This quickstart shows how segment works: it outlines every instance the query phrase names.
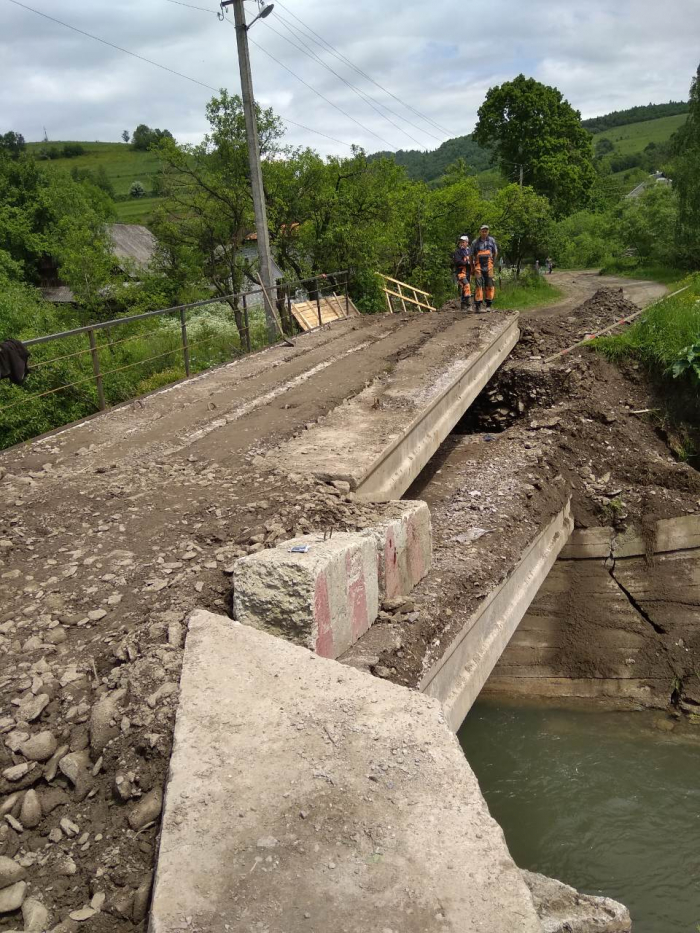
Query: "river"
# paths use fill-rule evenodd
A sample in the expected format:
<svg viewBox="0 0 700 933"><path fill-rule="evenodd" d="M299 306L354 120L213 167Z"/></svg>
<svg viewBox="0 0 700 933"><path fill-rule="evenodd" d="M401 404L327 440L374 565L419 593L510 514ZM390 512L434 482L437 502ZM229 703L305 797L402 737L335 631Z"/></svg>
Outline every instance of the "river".
<svg viewBox="0 0 700 933"><path fill-rule="evenodd" d="M519 866L557 878L586 893L613 897L631 909L634 933L698 933L700 929L700 729L681 725L666 732L671 723L663 714L646 712L604 712L505 702L480 701L474 706L458 734L468 760L476 774L493 816L504 830L511 853Z"/></svg>

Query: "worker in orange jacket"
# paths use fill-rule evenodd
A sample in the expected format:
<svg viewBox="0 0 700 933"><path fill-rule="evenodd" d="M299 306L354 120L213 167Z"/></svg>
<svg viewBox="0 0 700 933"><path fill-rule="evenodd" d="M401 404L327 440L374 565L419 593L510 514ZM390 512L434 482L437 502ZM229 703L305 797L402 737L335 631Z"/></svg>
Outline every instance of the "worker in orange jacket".
<svg viewBox="0 0 700 933"><path fill-rule="evenodd" d="M489 226L485 224L480 229L480 236L472 245L471 251L475 281L475 299L477 312L481 311L482 302L485 300L487 310L491 308L495 295L495 281L494 276L495 264L498 257L498 250L496 242L489 234Z"/></svg>
<svg viewBox="0 0 700 933"><path fill-rule="evenodd" d="M460 288L461 304L461 309L466 311L470 309L472 304L471 291L472 260L469 240L468 236L462 236L453 255L453 263L457 280Z"/></svg>

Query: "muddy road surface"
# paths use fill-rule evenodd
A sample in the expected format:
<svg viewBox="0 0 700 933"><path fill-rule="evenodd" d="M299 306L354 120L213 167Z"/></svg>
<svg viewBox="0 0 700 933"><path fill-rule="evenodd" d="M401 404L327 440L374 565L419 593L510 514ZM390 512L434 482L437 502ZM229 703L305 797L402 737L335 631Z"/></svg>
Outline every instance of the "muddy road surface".
<svg viewBox="0 0 700 933"><path fill-rule="evenodd" d="M165 779L168 766L188 613L197 606L225 613L230 603L231 563L238 557L316 529L364 529L387 507L365 504L311 476L274 471L266 454L286 439L295 436L445 330L470 327L449 314L357 318L299 339L295 348L276 347L0 455L0 657L0 929L19 930L29 915L43 928L73 933L87 920L95 932L145 930ZM387 652L381 665L398 682L411 683L429 645L450 634L439 620L454 620L458 606L484 586L504 572L509 555L493 544L499 534L515 554L520 530L541 523L571 487L579 523L603 521L606 496L618 484L626 488L627 519L697 509L700 490L696 473L677 465L653 430L630 411L646 406L642 379L626 377L583 352L542 377L536 357L564 345L595 320L619 313L617 297L608 312L597 305L578 317L574 308L594 293L601 280L560 272L554 280L572 292L562 304L524 315L523 357L508 365L463 438L455 437L432 469L433 485L414 491L430 501L436 533L436 569L416 598L416 618L383 620L407 641ZM657 295L656 285L612 282L643 304ZM490 531L481 541L491 552L489 560L460 540L476 526ZM500 431L495 442L482 439L489 419Z"/></svg>

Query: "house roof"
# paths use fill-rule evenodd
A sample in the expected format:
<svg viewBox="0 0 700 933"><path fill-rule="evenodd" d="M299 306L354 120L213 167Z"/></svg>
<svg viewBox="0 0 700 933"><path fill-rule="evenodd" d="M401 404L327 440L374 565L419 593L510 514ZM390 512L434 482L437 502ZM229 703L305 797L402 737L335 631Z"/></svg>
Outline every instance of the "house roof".
<svg viewBox="0 0 700 933"><path fill-rule="evenodd" d="M133 262L137 267L142 269L146 267L154 256L157 244L156 239L150 231L142 225L126 224L108 224L107 231L112 243L113 252L116 258Z"/></svg>
<svg viewBox="0 0 700 933"><path fill-rule="evenodd" d="M75 299L71 289L67 286L58 286L54 287L41 288L41 292L44 299L53 303L72 303Z"/></svg>

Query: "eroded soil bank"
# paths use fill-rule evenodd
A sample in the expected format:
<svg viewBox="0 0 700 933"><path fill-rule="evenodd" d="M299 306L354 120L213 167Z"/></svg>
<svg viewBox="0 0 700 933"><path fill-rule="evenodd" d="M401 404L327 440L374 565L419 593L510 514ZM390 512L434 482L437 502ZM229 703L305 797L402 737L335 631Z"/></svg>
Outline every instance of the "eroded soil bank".
<svg viewBox="0 0 700 933"><path fill-rule="evenodd" d="M632 527L651 537L657 520L698 513L700 509L700 475L690 466L678 462L645 413L651 405L651 390L635 367L622 372L585 348L546 366L544 359L635 310L619 288L600 290L577 309L563 308L522 316L523 336L512 356L455 430L451 439L406 496L427 500L433 517L435 553L434 570L400 609L391 608L347 657L385 678L416 687L492 590L511 573L525 547L570 498L577 528L612 526L620 533ZM621 589L619 594L641 640L638 673L654 681L652 704L692 705L698 700L694 672L700 668L700 634L692 623L693 610L678 612L669 603L661 627L649 624L644 608L631 604ZM585 668L591 677L608 665L606 641L591 639L591 622L614 629L618 618L590 619L590 602L567 593L571 638L561 646L557 659L560 676L582 677L582 648L585 644ZM654 601L663 595L663 568L649 569L650 579L657 579L657 591L646 594Z"/></svg>

